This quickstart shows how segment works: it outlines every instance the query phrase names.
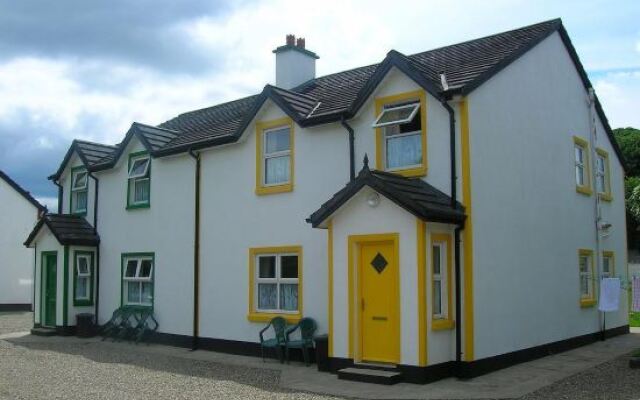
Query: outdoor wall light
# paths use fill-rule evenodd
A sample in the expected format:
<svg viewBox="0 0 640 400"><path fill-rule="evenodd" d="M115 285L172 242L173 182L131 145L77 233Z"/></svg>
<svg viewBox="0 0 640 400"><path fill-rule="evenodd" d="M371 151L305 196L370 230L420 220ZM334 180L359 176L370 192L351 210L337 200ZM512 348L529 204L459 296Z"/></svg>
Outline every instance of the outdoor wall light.
<svg viewBox="0 0 640 400"><path fill-rule="evenodd" d="M380 201L380 197L378 193L377 192L373 192L367 196L367 204L371 207L375 207L379 205Z"/></svg>

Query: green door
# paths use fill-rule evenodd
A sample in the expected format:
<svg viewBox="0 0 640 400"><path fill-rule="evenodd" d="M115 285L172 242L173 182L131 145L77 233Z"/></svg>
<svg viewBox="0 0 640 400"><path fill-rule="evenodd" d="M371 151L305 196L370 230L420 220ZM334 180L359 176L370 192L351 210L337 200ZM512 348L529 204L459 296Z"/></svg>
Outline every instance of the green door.
<svg viewBox="0 0 640 400"><path fill-rule="evenodd" d="M57 268L57 254L54 253L45 255L44 258L45 262L43 263L45 267L44 280L44 316L45 314L44 323L45 326L54 327L56 326L56 300Z"/></svg>

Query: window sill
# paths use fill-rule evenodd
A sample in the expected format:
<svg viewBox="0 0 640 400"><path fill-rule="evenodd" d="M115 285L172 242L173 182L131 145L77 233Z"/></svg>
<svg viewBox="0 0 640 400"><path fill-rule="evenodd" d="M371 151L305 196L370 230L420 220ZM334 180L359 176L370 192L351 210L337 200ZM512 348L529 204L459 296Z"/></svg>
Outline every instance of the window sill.
<svg viewBox="0 0 640 400"><path fill-rule="evenodd" d="M87 216L87 211L84 211L80 212L71 212L71 215L84 217Z"/></svg>
<svg viewBox="0 0 640 400"><path fill-rule="evenodd" d="M596 300L594 299L582 299L581 298L580 303L581 308L587 308L595 306L596 302Z"/></svg>
<svg viewBox="0 0 640 400"><path fill-rule="evenodd" d="M74 298L73 305L75 307L82 307L93 306L94 304L92 300L75 300Z"/></svg>
<svg viewBox="0 0 640 400"><path fill-rule="evenodd" d="M404 177L410 178L415 177L423 177L427 175L427 167L425 166L422 166L413 168L405 169L389 170L385 171L387 172L400 175Z"/></svg>
<svg viewBox="0 0 640 400"><path fill-rule="evenodd" d="M150 203L146 203L144 204L135 204L127 205L126 208L127 210L136 209L145 209L150 208Z"/></svg>
<svg viewBox="0 0 640 400"><path fill-rule="evenodd" d="M278 193L289 192L293 191L293 186L292 182L287 184L270 186L260 186L256 187L255 192L258 195L265 195Z"/></svg>
<svg viewBox="0 0 640 400"><path fill-rule="evenodd" d="M599 196L600 200L607 202L611 202L613 199L611 193L599 193Z"/></svg>
<svg viewBox="0 0 640 400"><path fill-rule="evenodd" d="M441 330L449 330L454 328L455 326L455 321L448 319L434 319L436 320L432 320L432 328L430 328L434 331Z"/></svg>
<svg viewBox="0 0 640 400"><path fill-rule="evenodd" d="M584 186L576 186L576 192L585 195L590 196L592 193L592 191L590 187Z"/></svg>
<svg viewBox="0 0 640 400"><path fill-rule="evenodd" d="M273 318L277 317L281 317L285 319L287 323L292 324L298 323L303 316L299 313L292 314L276 313L266 313L252 312L247 315L247 319L252 322L270 322Z"/></svg>

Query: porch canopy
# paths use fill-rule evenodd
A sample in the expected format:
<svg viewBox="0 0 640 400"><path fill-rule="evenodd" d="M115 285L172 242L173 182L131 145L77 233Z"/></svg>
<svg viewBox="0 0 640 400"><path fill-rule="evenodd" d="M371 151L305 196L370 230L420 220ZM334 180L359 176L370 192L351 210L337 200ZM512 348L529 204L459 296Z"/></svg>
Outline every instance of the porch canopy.
<svg viewBox="0 0 640 400"><path fill-rule="evenodd" d="M42 227L46 225L61 245L97 246L101 240L92 226L88 223L84 217L75 215L59 214L45 214L38 222L24 243L25 247L30 247L35 240Z"/></svg>
<svg viewBox="0 0 640 400"><path fill-rule="evenodd" d="M449 196L419 178L408 178L397 174L369 169L366 157L364 166L356 178L335 194L331 199L326 202L306 220L315 228L325 228L325 221L366 185L378 193L384 196L408 212L425 221L455 224L462 224L465 219L464 207L458 202L453 202Z"/></svg>

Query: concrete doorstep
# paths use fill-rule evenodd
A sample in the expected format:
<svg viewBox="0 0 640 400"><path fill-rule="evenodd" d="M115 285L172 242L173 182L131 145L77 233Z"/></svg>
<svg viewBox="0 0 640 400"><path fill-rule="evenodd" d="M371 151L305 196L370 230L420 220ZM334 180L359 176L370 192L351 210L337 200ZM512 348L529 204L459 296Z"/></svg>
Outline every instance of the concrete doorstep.
<svg viewBox="0 0 640 400"><path fill-rule="evenodd" d="M446 379L425 385L402 383L389 386L368 383L339 380L337 375L317 371L315 365L305 367L303 363L281 364L273 359L267 359L265 363L258 357L240 356L201 350L191 351L187 349L153 344L134 345L126 342L101 341L101 338L81 339L73 337L41 337L31 336L24 332L0 336L0 340L11 338L13 343L19 345L20 341L29 342L79 342L88 346L102 346L107 350L156 354L230 365L281 371L280 386L291 390L343 397L373 399L494 399L518 398L561 380L626 354L640 347L640 334L630 334L619 336L569 351L511 367L470 380Z"/></svg>

